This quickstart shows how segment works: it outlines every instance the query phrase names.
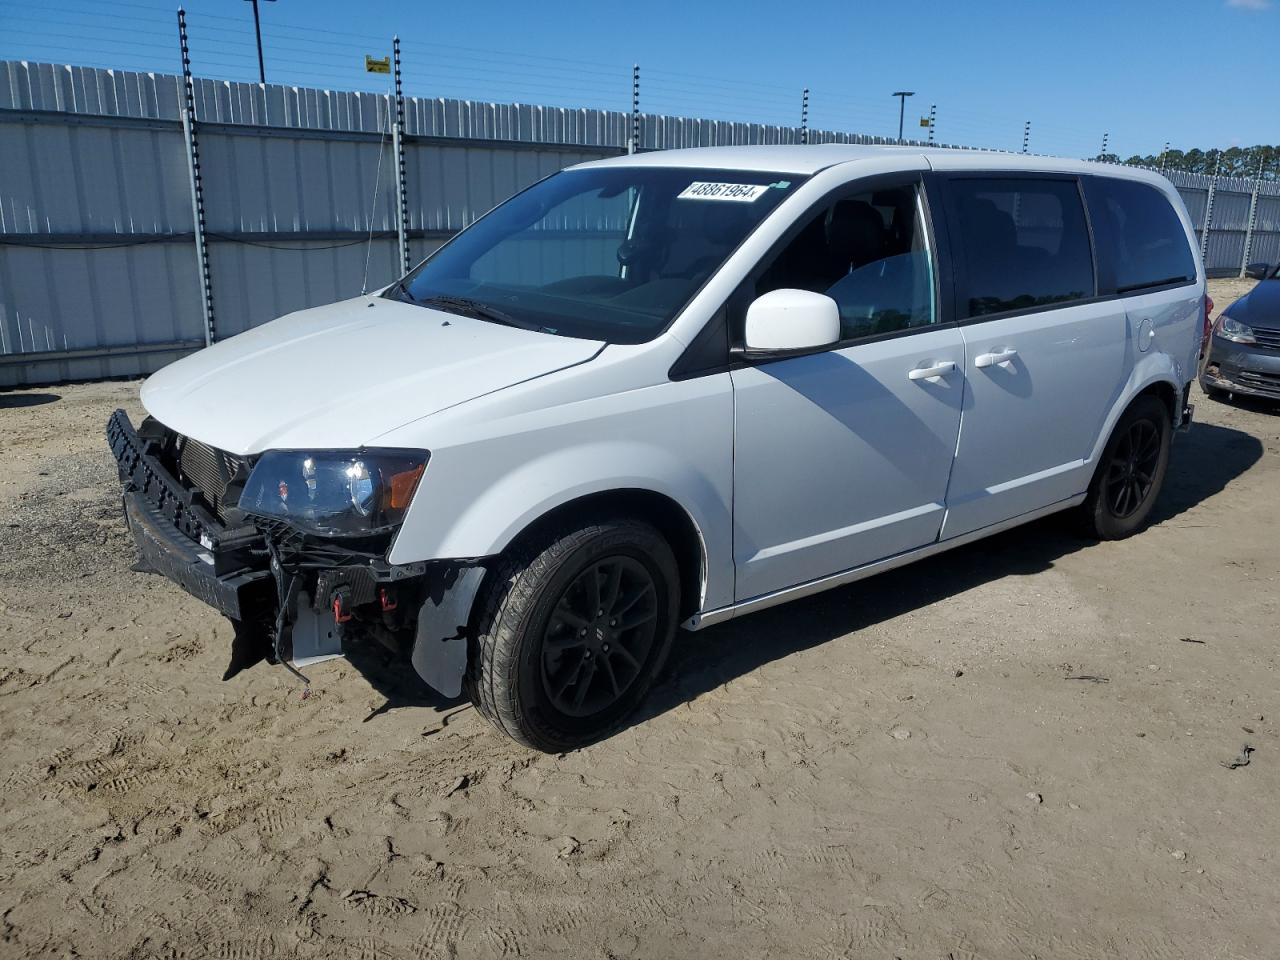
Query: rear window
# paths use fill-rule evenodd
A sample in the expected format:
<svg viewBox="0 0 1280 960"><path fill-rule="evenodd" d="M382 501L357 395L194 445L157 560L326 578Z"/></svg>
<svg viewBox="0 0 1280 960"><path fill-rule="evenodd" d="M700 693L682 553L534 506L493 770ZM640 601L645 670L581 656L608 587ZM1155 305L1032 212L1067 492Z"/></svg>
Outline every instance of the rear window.
<svg viewBox="0 0 1280 960"><path fill-rule="evenodd" d="M1122 293L1170 284L1192 282L1196 276L1195 261L1182 222L1164 194L1149 185L1133 181L1088 177L1085 182L1085 190L1098 251L1100 268L1108 287Z"/></svg>
<svg viewBox="0 0 1280 960"><path fill-rule="evenodd" d="M965 254L966 267L959 302L962 315L972 317L1030 309L1092 297L1095 292L1092 255L1080 192L1074 180L957 178L949 183L956 240Z"/></svg>

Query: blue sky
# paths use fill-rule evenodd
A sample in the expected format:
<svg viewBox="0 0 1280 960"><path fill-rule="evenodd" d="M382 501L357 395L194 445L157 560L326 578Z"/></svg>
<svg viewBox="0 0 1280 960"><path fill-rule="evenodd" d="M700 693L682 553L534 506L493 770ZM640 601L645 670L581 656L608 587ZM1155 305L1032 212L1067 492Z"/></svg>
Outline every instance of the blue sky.
<svg viewBox="0 0 1280 960"><path fill-rule="evenodd" d="M1073 3L999 0L764 4L730 0L607 2L508 2L394 3L387 0L262 0L268 80L351 89L385 89L386 79L363 72L362 55L383 53L393 32L402 35L407 93L629 109L632 62L641 64L643 110L797 124L802 87L811 88L811 125L895 137L899 120L893 90L914 90L907 109L907 135L922 133L918 118L936 103L938 141L1017 149L1029 119L1032 151L1078 156L1097 153L1104 131L1114 153L1158 153L1166 140L1182 148L1280 142L1280 116L1274 82L1280 39L1280 0L1077 0ZM0 57L171 71L177 66L174 4L158 0L0 0ZM244 0L187 0L196 73L235 79L257 79L250 4Z"/></svg>

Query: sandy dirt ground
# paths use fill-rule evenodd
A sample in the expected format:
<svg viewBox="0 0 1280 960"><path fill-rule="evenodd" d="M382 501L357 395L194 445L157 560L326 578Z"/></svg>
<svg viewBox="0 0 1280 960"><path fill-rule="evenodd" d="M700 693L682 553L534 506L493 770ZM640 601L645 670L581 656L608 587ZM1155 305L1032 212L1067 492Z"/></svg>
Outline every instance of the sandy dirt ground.
<svg viewBox="0 0 1280 960"><path fill-rule="evenodd" d="M1152 528L1123 543L1088 544L1051 519L854 586L685 637L638 722L609 741L566 756L533 755L497 735L464 703L441 703L398 667L375 657L314 667L311 698L283 670L262 665L222 683L232 633L224 621L160 577L135 574L102 425L115 405L137 414L136 383L105 383L0 395L0 956L223 958L328 957L847 958L1273 958L1280 955L1280 407L1198 401L1198 426L1178 441ZM1249 765L1229 768L1247 743Z"/></svg>

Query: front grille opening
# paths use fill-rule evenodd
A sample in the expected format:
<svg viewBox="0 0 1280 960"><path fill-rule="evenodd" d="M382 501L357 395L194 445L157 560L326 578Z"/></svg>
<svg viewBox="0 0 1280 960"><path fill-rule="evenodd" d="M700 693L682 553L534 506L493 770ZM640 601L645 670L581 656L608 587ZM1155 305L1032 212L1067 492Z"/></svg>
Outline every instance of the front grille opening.
<svg viewBox="0 0 1280 960"><path fill-rule="evenodd" d="M191 438L175 434L173 446L175 475L184 486L199 493L219 520L225 520L225 501L228 487L241 469L247 470L247 461Z"/></svg>

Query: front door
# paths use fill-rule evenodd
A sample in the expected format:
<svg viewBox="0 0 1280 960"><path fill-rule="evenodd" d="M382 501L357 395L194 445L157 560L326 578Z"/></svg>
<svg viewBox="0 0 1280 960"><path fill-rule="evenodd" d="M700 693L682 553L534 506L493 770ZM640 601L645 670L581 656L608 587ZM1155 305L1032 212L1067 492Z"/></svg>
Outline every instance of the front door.
<svg viewBox="0 0 1280 960"><path fill-rule="evenodd" d="M964 378L964 345L957 327L939 322L934 260L922 188L917 182L897 182L841 197L808 219L752 281L749 297L782 288L806 289L831 295L841 310L842 341L831 349L810 355L762 363L735 370L734 539L737 600L747 600L928 544L937 538L945 510L945 492L959 432Z"/></svg>

